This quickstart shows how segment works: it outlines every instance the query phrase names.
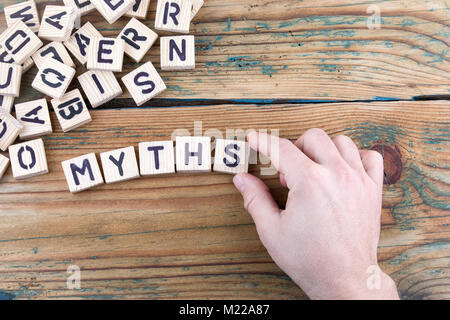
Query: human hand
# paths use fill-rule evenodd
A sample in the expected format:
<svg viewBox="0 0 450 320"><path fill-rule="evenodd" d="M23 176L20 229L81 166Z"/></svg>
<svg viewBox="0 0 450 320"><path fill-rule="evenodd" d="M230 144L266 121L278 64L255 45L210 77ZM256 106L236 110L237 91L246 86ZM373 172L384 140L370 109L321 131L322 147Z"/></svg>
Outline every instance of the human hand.
<svg viewBox="0 0 450 320"><path fill-rule="evenodd" d="M253 218L260 238L270 255L277 264L312 299L399 299L394 281L377 266L377 248L380 235L380 223L382 199L383 173L383 160L380 154L374 151L364 150L360 151L350 138L342 135L332 139L321 129L310 129L293 144L288 140L254 132L249 134L247 138L251 148L269 157L280 174L281 183L290 190L285 210L280 210L265 184L259 179L249 174L239 174L234 177L234 184L243 195L245 207ZM367 279L372 275L379 276L379 289L369 288Z"/></svg>

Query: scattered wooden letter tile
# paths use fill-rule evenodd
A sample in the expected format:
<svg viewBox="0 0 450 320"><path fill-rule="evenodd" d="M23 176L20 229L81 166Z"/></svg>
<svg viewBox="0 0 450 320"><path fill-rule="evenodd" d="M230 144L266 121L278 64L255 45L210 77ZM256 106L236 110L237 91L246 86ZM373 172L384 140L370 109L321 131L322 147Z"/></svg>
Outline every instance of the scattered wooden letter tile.
<svg viewBox="0 0 450 320"><path fill-rule="evenodd" d="M8 113L11 113L12 108L14 100L14 97L12 96L0 95L0 109L2 109Z"/></svg>
<svg viewBox="0 0 450 320"><path fill-rule="evenodd" d="M195 41L194 36L189 35L189 36L161 37L161 42L160 46L161 54L161 69L170 71L171 70L190 70L195 68Z"/></svg>
<svg viewBox="0 0 450 320"><path fill-rule="evenodd" d="M158 0L155 21L155 29L163 31L167 31L185 33L189 33L192 11L192 4L191 0Z"/></svg>
<svg viewBox="0 0 450 320"><path fill-rule="evenodd" d="M118 72L122 71L124 48L124 41L120 39L112 38L98 38L96 37L91 39L91 43L88 48L87 64L87 68L93 70L100 70Z"/></svg>
<svg viewBox="0 0 450 320"><path fill-rule="evenodd" d="M37 139L9 146L9 153L13 176L16 180L24 179L49 173L48 170L46 155L43 140L41 139Z"/></svg>
<svg viewBox="0 0 450 320"><path fill-rule="evenodd" d="M123 15L130 10L135 3L135 0L122 0L118 1L106 0L91 0L91 2L105 19L107 20L109 24L113 24L116 21Z"/></svg>
<svg viewBox="0 0 450 320"><path fill-rule="evenodd" d="M4 8L4 11L7 25L9 26L13 24L18 19L25 23L33 32L37 32L40 26L38 13L35 2L32 0L18 3Z"/></svg>
<svg viewBox="0 0 450 320"><path fill-rule="evenodd" d="M64 133L79 127L91 121L92 120L88 109L84 101L80 91L78 89L74 89L58 99L52 99L51 103L56 114L58 120Z"/></svg>
<svg viewBox="0 0 450 320"><path fill-rule="evenodd" d="M74 7L78 17L80 17L95 10L95 8L93 4L92 4L90 0L63 0L65 6L72 7Z"/></svg>
<svg viewBox="0 0 450 320"><path fill-rule="evenodd" d="M154 175L175 173L175 155L174 150L173 141L157 141L153 142L145 142L139 143L139 152L140 172L142 176L149 176Z"/></svg>
<svg viewBox="0 0 450 320"><path fill-rule="evenodd" d="M32 55L34 62L39 69L41 68L44 61L49 58L53 58L62 63L75 69L75 65L69 54L64 46L61 42L54 41L41 48Z"/></svg>
<svg viewBox="0 0 450 320"><path fill-rule="evenodd" d="M75 32L73 34L68 41L64 42L64 44L73 55L78 59L81 64L85 64L87 62L87 58L88 48L92 38L97 37L103 37L95 28L90 22L86 22L82 27Z"/></svg>
<svg viewBox="0 0 450 320"><path fill-rule="evenodd" d="M211 142L210 137L176 137L176 166L177 172L211 172Z"/></svg>
<svg viewBox="0 0 450 320"><path fill-rule="evenodd" d="M124 40L124 52L134 60L139 63L141 60L157 39L158 35L153 31L145 25L136 19L132 18L118 36L118 38Z"/></svg>
<svg viewBox="0 0 450 320"><path fill-rule="evenodd" d="M214 162L214 166L213 170L218 172L234 174L240 173L244 173L248 172L248 162L250 148L246 142L237 140L216 139L215 152Z"/></svg>
<svg viewBox="0 0 450 320"><path fill-rule="evenodd" d="M0 48L0 62L4 63L13 64L17 64L11 56L2 48ZM22 68L22 74L29 70L33 65L34 63L31 57L30 57L26 59L24 63L21 64Z"/></svg>
<svg viewBox="0 0 450 320"><path fill-rule="evenodd" d="M10 162L8 158L0 154L0 179L2 178L8 167Z"/></svg>
<svg viewBox="0 0 450 320"><path fill-rule="evenodd" d="M18 104L15 105L16 119L23 125L23 129L20 133L20 139L29 139L34 138L52 133L52 128L47 102L45 98L36 100Z"/></svg>
<svg viewBox="0 0 450 320"><path fill-rule="evenodd" d="M192 5L191 20L193 19L203 5L204 4L204 0L190 0L192 1Z"/></svg>
<svg viewBox="0 0 450 320"><path fill-rule="evenodd" d="M20 65L14 64L0 63L0 95L8 95L18 97L20 92L21 79L22 75L22 68Z"/></svg>
<svg viewBox="0 0 450 320"><path fill-rule="evenodd" d="M15 63L20 64L24 63L28 58L43 45L42 41L20 20L17 20L3 32L0 36L0 45L11 57Z"/></svg>
<svg viewBox="0 0 450 320"><path fill-rule="evenodd" d="M38 35L40 38L52 41L64 41L68 40L71 34L74 27L74 24L77 17L77 12L74 7L68 6L61 6L47 5L44 11Z"/></svg>
<svg viewBox="0 0 450 320"><path fill-rule="evenodd" d="M129 73L122 78L122 80L134 100L138 106L140 106L165 90L166 90L166 86L162 79L150 61Z"/></svg>
<svg viewBox="0 0 450 320"><path fill-rule="evenodd" d="M46 59L37 74L32 83L32 87L37 90L53 98L59 98L63 96L67 89L75 74L75 69L68 66L54 59Z"/></svg>
<svg viewBox="0 0 450 320"><path fill-rule="evenodd" d="M122 94L122 90L117 80L114 75L112 71L96 71L90 70L83 74L78 77L78 80L86 95L92 107L95 108L109 101Z"/></svg>
<svg viewBox="0 0 450 320"><path fill-rule="evenodd" d="M0 108L0 150L4 151L15 141L23 127L13 116L7 113Z"/></svg>
<svg viewBox="0 0 450 320"><path fill-rule="evenodd" d="M139 172L135 151L133 146L128 147L106 152L100 154L103 171L106 183L108 184L123 181L139 178L140 177Z"/></svg>
<svg viewBox="0 0 450 320"><path fill-rule="evenodd" d="M62 162L62 166L69 188L70 192L74 193L78 192L103 184L103 178L98 164L97 159L94 153L90 153L79 157L68 160Z"/></svg>
<svg viewBox="0 0 450 320"><path fill-rule="evenodd" d="M130 9L125 15L130 17L134 17L140 19L145 19L147 15L148 9L150 2L150 0L136 0L134 4Z"/></svg>

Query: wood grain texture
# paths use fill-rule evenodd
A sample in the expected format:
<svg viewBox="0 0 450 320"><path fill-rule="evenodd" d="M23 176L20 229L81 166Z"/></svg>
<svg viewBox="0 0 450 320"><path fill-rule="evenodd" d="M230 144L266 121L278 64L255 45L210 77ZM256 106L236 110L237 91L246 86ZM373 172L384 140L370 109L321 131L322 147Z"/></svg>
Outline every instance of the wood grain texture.
<svg viewBox="0 0 450 320"><path fill-rule="evenodd" d="M448 0L402 0L359 2L350 0L336 1L325 0L303 1L282 0L278 1L261 0L207 0L191 24L190 34L196 35L196 70L181 73L163 72L162 75L169 89L164 93L163 98L246 99L302 99L327 101L332 100L405 99L423 95L449 95L449 46ZM90 21L106 37L115 37L129 20L121 17L114 25L109 25L97 12L82 17L82 22ZM378 5L381 11L382 23L380 30L369 30L366 25L369 5ZM159 68L160 59L159 40L141 62L151 61ZM151 2L147 19L142 21L153 30L157 0ZM131 58L126 58L123 73L127 73L136 67ZM45 5L55 2L38 0L38 8L41 15ZM30 71L24 80L30 83L34 74ZM17 0L3 0L4 5L13 4ZM0 15L0 24L4 26L4 15Z"/></svg>
<svg viewBox="0 0 450 320"><path fill-rule="evenodd" d="M384 188L382 230L379 253L382 268L395 278L402 298L450 298L450 284L448 280L450 255L449 200L450 192L448 167L450 118L448 101L396 102L260 105L229 105L194 107L98 109L91 111L93 121L84 127L64 134L59 129L45 140L50 174L16 183L8 170L2 180L0 192L0 296L10 298L203 298L297 299L306 297L274 264L259 241L254 225L244 209L241 197L232 184L230 175L214 173L192 175L178 174L161 177L156 176L110 185L103 185L76 195L70 194L60 165L61 161L92 152L102 152L137 144L144 141L170 140L172 131L184 127L193 134L194 121L203 121L203 133L215 128L224 133L226 128L247 130L253 128L279 129L281 136L294 140L310 127L323 127L330 135L346 134L353 138L362 149L380 146L387 152L392 149L392 159L399 155L399 163L393 160L385 166L400 166L401 174L398 181ZM67 270L68 265L81 266L81 290L66 290ZM282 206L287 195L276 176L264 176L265 181ZM250 165L250 172L259 176L260 166ZM52 122L57 117L51 112Z"/></svg>

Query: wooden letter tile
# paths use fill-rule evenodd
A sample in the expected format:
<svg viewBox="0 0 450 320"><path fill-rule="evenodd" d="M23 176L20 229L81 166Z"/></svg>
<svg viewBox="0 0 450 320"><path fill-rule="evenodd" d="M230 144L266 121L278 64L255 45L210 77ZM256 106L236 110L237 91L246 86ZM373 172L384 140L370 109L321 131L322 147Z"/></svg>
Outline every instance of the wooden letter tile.
<svg viewBox="0 0 450 320"><path fill-rule="evenodd" d="M69 54L64 46L61 42L54 41L48 44L37 51L32 55L35 65L40 69L45 60L49 58L52 58L70 67L75 68L75 65Z"/></svg>
<svg viewBox="0 0 450 320"><path fill-rule="evenodd" d="M8 113L10 114L11 112L14 100L14 97L12 96L0 95L0 109L2 109Z"/></svg>
<svg viewBox="0 0 450 320"><path fill-rule="evenodd" d="M176 166L177 172L211 172L211 144L210 137L176 137Z"/></svg>
<svg viewBox="0 0 450 320"><path fill-rule="evenodd" d="M161 69L170 71L171 70L188 70L195 69L195 41L194 36L177 36L173 37L161 37L161 43L160 47L161 53Z"/></svg>
<svg viewBox="0 0 450 320"><path fill-rule="evenodd" d="M75 74L75 69L65 65L54 59L46 59L43 64L32 83L32 87L37 90L53 98L59 98L63 96L67 89Z"/></svg>
<svg viewBox="0 0 450 320"><path fill-rule="evenodd" d="M82 27L75 32L73 34L68 41L64 42L64 44L67 48L78 60L81 64L85 64L87 61L88 48L91 42L91 39L95 37L101 38L102 36L95 28L90 22L86 22Z"/></svg>
<svg viewBox="0 0 450 320"><path fill-rule="evenodd" d="M22 68L20 65L14 64L0 63L0 95L9 95L14 97L18 97L20 92L21 79L22 75Z"/></svg>
<svg viewBox="0 0 450 320"><path fill-rule="evenodd" d="M0 179L2 178L8 167L10 162L8 158L0 154Z"/></svg>
<svg viewBox="0 0 450 320"><path fill-rule="evenodd" d="M11 115L0 109L0 149L5 152L9 146L14 142L23 128L23 126Z"/></svg>
<svg viewBox="0 0 450 320"><path fill-rule="evenodd" d="M17 64L11 56L2 48L0 48L0 62L2 63L13 64ZM21 64L22 68L22 74L29 70L34 64L34 63L31 57L30 57L26 59L24 63Z"/></svg>
<svg viewBox="0 0 450 320"><path fill-rule="evenodd" d="M247 143L243 141L234 140L216 139L215 153L214 162L214 171L219 172L232 174L243 173L248 172L248 163L249 153L250 149Z"/></svg>
<svg viewBox="0 0 450 320"><path fill-rule="evenodd" d="M49 173L48 172L48 168L43 139L37 139L22 143L9 146L9 153L13 176L16 180L24 179Z"/></svg>
<svg viewBox="0 0 450 320"><path fill-rule="evenodd" d="M50 100L52 105L63 132L67 132L79 127L87 123L88 123L92 120L88 109L84 101L80 91L77 88L65 94L62 98Z"/></svg>
<svg viewBox="0 0 450 320"><path fill-rule="evenodd" d="M4 11L7 25L9 26L13 24L16 20L20 20L26 24L33 32L37 32L40 26L38 13L35 2L32 0L18 3L4 8Z"/></svg>
<svg viewBox="0 0 450 320"><path fill-rule="evenodd" d="M173 141L156 141L154 142L147 142L139 143L139 152L140 172L142 176L149 176L163 174L168 174L175 173L175 157L174 150Z"/></svg>
<svg viewBox="0 0 450 320"><path fill-rule="evenodd" d="M35 33L28 28L21 20L17 20L3 32L0 36L0 46L5 49L5 50L17 64L22 64L43 45L42 41L37 37Z"/></svg>
<svg viewBox="0 0 450 320"><path fill-rule="evenodd" d="M136 103L138 107L162 92L166 90L166 86L158 73L151 62L149 61L133 71L123 77L122 76L122 80L128 90Z"/></svg>
<svg viewBox="0 0 450 320"><path fill-rule="evenodd" d="M90 153L79 157L68 160L62 162L62 166L69 188L70 192L74 193L78 192L103 184L103 178L98 164L97 159L94 153Z"/></svg>
<svg viewBox="0 0 450 320"><path fill-rule="evenodd" d="M140 19L145 19L147 15L148 9L150 2L150 0L136 0L134 4L130 9L125 15L129 17L134 17Z"/></svg>
<svg viewBox="0 0 450 320"><path fill-rule="evenodd" d="M135 61L139 63L144 56L152 46L157 39L158 35L145 25L133 17L121 32L117 38L124 40L124 50L127 55L131 57Z"/></svg>
<svg viewBox="0 0 450 320"><path fill-rule="evenodd" d="M92 107L95 108L109 101L122 94L122 90L117 80L114 75L112 71L89 71L79 76L78 80L86 95Z"/></svg>
<svg viewBox="0 0 450 320"><path fill-rule="evenodd" d="M52 133L52 128L47 102L45 98L18 104L15 105L16 119L23 125L23 129L20 133L20 139L24 140L46 135Z"/></svg>
<svg viewBox="0 0 450 320"><path fill-rule="evenodd" d="M192 5L191 20L193 19L203 5L204 4L204 0L190 0L192 1Z"/></svg>
<svg viewBox="0 0 450 320"><path fill-rule="evenodd" d="M90 0L63 0L64 5L70 7L74 7L76 12L77 16L80 17L95 10L95 8L93 4L92 4Z"/></svg>
<svg viewBox="0 0 450 320"><path fill-rule="evenodd" d="M189 33L192 11L192 4L191 0L158 0L155 21L155 29L157 30L184 33Z"/></svg>
<svg viewBox="0 0 450 320"><path fill-rule="evenodd" d="M64 41L68 40L72 32L76 18L77 18L77 13L74 7L66 6L61 6L47 5L45 8L42 19L40 28L38 34L40 38L52 41Z"/></svg>
<svg viewBox="0 0 450 320"><path fill-rule="evenodd" d="M105 19L107 20L109 24L113 24L116 21L123 15L130 10L135 3L135 0L122 0L118 1L110 0L91 0L91 2Z"/></svg>
<svg viewBox="0 0 450 320"><path fill-rule="evenodd" d="M122 71L124 48L124 41L120 39L112 38L95 38L97 37L91 39L91 43L88 49L87 68L93 70L98 70L118 72Z"/></svg>
<svg viewBox="0 0 450 320"><path fill-rule="evenodd" d="M106 152L100 154L105 180L107 184L123 181L139 178L139 171L135 151L133 146L132 146L112 151Z"/></svg>

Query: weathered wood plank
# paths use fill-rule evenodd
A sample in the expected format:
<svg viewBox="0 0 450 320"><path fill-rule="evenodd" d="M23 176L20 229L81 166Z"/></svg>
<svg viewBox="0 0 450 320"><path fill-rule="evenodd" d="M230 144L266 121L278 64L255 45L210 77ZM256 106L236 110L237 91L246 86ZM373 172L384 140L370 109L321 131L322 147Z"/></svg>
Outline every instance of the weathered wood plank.
<svg viewBox="0 0 450 320"><path fill-rule="evenodd" d="M449 37L448 0L380 1L363 2L318 0L304 1L283 0L279 1L260 0L257 4L250 0L208 0L195 19L190 32L196 36L197 56L197 68L192 72L161 72L169 89L160 97L167 98L243 99L269 98L274 99L345 100L366 100L390 98L405 99L422 95L448 95L450 90ZM89 20L106 36L116 36L128 21L124 17L111 26L97 12L84 16L83 21ZM369 30L366 25L368 17L367 9L373 5L379 6L381 16L381 29ZM159 68L159 42L148 52L143 62L150 60ZM152 1L145 24L153 29L156 1ZM122 76L138 66L127 56ZM36 67L24 77L24 83L29 84L35 75ZM38 0L38 7L41 13L44 6L55 2ZM21 98L28 99L37 93L28 92ZM3 6L17 2L14 0L4 0ZM0 15L0 25L4 25L4 15ZM85 69L80 67L79 72Z"/></svg>
<svg viewBox="0 0 450 320"><path fill-rule="evenodd" d="M13 298L207 298L295 299L304 297L303 293L275 266L259 242L253 223L243 208L241 197L232 185L230 176L222 174L178 175L142 179L111 185L106 185L75 195L69 193L60 165L60 161L91 152L101 152L131 145L137 146L138 142L169 139L175 129L184 128L193 133L194 121L202 121L203 133L212 133L214 128L225 134L225 129L279 129L281 136L294 140L310 127L322 127L331 135L346 134L354 138L362 149L381 145L389 156L398 154L401 166L393 160L387 163L387 179L394 179L396 170L402 169L399 180L384 188L383 225L379 252L382 267L394 277L404 298L450 298L450 284L444 280L449 271L450 247L449 211L450 207L449 142L450 117L448 100L431 102L384 102L343 104L269 105L227 105L202 107L102 109L92 111L93 121L81 129L64 134L56 124L54 134L45 139L50 174L19 182L13 180L9 169L0 184L0 295ZM81 290L66 290L67 269L69 265L81 266ZM282 205L286 195L276 176L264 176L265 180ZM260 166L251 165L249 170L258 176ZM53 111L51 120L57 124Z"/></svg>

